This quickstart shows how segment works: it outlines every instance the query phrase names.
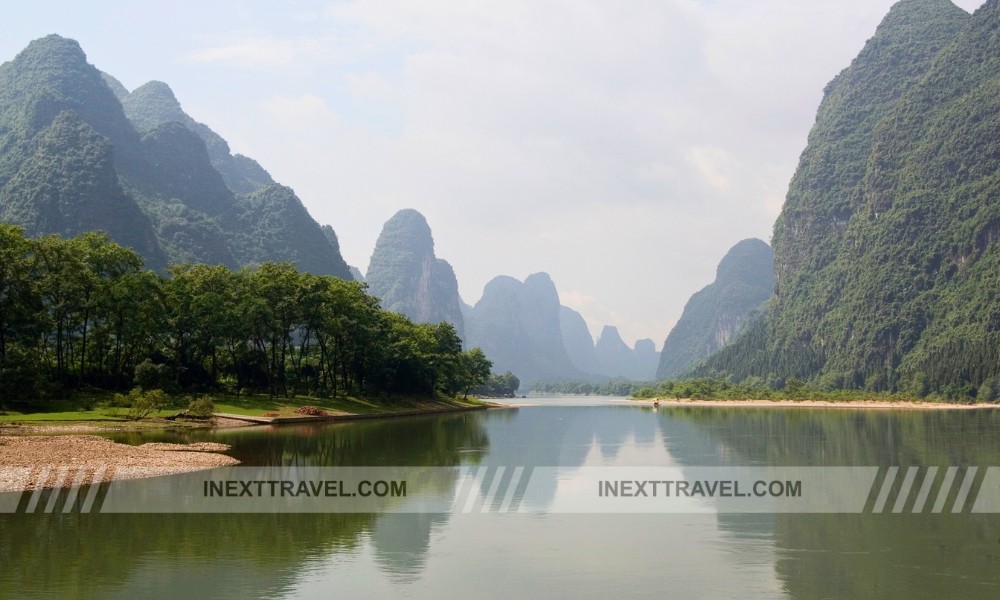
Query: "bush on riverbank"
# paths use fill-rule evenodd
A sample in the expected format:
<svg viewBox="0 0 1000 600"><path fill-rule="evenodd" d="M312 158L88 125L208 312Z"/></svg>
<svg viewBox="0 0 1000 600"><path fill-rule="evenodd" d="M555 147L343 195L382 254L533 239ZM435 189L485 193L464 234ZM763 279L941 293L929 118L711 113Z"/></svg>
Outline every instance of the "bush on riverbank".
<svg viewBox="0 0 1000 600"><path fill-rule="evenodd" d="M191 400L188 406L187 414L194 417L205 418L210 417L215 410L215 404L213 398L207 395L204 395Z"/></svg>
<svg viewBox="0 0 1000 600"><path fill-rule="evenodd" d="M161 390L153 390L145 391L141 388L134 388L126 395L116 393L114 397L115 407L127 410L127 418L131 420L141 420L153 413L166 407L170 402L170 398Z"/></svg>

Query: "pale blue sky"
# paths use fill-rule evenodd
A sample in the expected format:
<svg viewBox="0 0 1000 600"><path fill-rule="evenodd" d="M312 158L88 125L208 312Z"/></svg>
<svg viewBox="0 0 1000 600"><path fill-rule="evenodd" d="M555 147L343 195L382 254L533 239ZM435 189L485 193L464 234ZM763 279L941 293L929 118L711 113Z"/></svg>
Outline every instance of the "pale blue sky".
<svg viewBox="0 0 1000 600"><path fill-rule="evenodd" d="M538 270L550 273L565 304L583 313L595 336L604 324L617 324L627 342L650 336L659 348L690 295L714 279L714 268L729 247L748 236L768 239L825 86L858 52L893 2L889 0L639 0L623 2L585 0L425 1L121 1L55 2L39 0L6 6L0 26L0 60L9 60L31 40L54 32L79 41L91 62L133 89L153 78L168 82L187 112L220 133L235 150L257 159L280 182L293 187L317 220L335 226L347 261L365 270L381 225L401 207L423 211L434 231L437 254L454 265L464 300L474 305L488 279L501 274L522 278ZM981 0L955 2L972 11Z"/></svg>

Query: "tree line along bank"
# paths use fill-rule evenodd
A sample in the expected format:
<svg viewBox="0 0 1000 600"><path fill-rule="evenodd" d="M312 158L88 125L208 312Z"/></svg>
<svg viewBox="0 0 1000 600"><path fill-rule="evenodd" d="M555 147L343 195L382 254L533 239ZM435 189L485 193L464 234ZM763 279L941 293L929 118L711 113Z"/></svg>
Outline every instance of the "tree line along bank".
<svg viewBox="0 0 1000 600"><path fill-rule="evenodd" d="M289 263L267 263L237 270L200 264L174 264L166 277L147 269L140 255L111 241L105 233L86 233L66 240L55 235L28 239L20 228L0 223L0 403L12 408L43 409L48 400L66 397L79 390L126 391L134 386L179 391L267 392L271 395L335 396L341 394L463 395L490 379L491 363L479 348L464 351L453 325L416 323L397 313L384 311L362 283L300 272Z"/></svg>

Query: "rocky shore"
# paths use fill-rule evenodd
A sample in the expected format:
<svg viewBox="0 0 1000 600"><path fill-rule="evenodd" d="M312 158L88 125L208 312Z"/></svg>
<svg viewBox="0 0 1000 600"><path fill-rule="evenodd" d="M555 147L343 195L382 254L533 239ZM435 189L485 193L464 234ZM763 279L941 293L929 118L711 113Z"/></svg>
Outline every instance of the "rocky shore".
<svg viewBox="0 0 1000 600"><path fill-rule="evenodd" d="M135 479L237 465L240 461L220 453L230 449L226 444L206 443L185 445L157 443L149 443L138 446L122 444L93 435L18 436L3 435L0 439L0 492L31 490L40 487L67 487L120 479ZM25 468L31 469L26 485L21 474Z"/></svg>

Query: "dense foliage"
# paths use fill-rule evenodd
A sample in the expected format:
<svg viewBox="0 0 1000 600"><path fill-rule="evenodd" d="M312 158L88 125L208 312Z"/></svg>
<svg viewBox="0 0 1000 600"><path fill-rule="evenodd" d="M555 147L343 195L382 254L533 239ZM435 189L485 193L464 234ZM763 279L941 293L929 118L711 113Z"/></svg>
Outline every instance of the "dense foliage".
<svg viewBox="0 0 1000 600"><path fill-rule="evenodd" d="M650 382L644 382L621 379L612 379L614 380L599 382L585 381L537 382L531 386L531 391L540 394L550 394L612 396L620 397L633 395L641 389L649 387L654 384Z"/></svg>
<svg viewBox="0 0 1000 600"><path fill-rule="evenodd" d="M735 343L708 360L698 374L725 377L799 378L821 389L856 389L992 399L1000 374L1000 245L1000 156L997 133L1000 122L1000 37L1000 3L988 2L971 17L946 0L905 0L895 6L856 60L830 84L774 232L777 293L766 318L748 329Z"/></svg>
<svg viewBox="0 0 1000 600"><path fill-rule="evenodd" d="M698 399L703 400L788 400L802 401L811 400L839 402L866 400L913 401L915 397L905 394L874 393L857 390L819 390L794 377L778 382L768 382L758 378L749 378L739 383L719 379L703 378L669 380L635 387L631 394L634 398ZM949 400L966 400L966 398L945 398Z"/></svg>
<svg viewBox="0 0 1000 600"><path fill-rule="evenodd" d="M168 278L146 270L138 253L111 242L106 234L88 233L67 240L53 235L30 240L15 226L0 224L0 402L9 405L30 405L80 389L128 390L135 385L172 390L266 391L273 395L335 395L343 393L463 394L488 380L491 364L479 349L463 352L460 338L451 324L416 324L400 314L383 311L362 283L300 272L288 263L268 263L235 271L223 266L182 264L172 267Z"/></svg>
<svg viewBox="0 0 1000 600"><path fill-rule="evenodd" d="M497 398L505 398L514 397L520 386L520 381L518 377L509 371L502 374L492 373L488 380L474 390L477 396Z"/></svg>

